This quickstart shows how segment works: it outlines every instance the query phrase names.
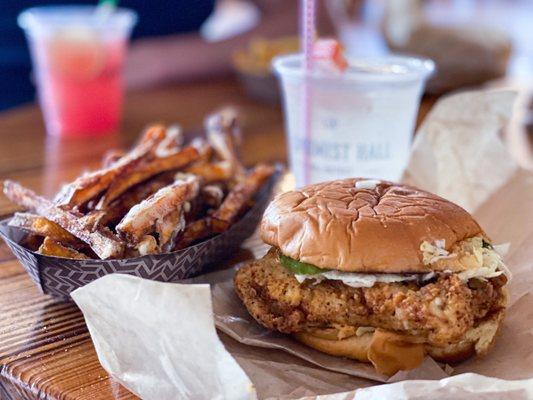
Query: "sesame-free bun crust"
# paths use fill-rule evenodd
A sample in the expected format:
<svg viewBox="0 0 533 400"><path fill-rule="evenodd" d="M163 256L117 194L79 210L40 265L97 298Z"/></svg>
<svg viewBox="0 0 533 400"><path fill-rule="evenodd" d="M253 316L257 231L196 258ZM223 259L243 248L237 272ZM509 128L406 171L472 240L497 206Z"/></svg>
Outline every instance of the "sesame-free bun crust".
<svg viewBox="0 0 533 400"><path fill-rule="evenodd" d="M444 239L447 251L463 239L485 234L469 213L457 205L435 195L410 186L384 181L369 189L358 189L354 184L362 178L352 178L312 185L278 195L270 204L265 212L261 225L261 236L264 242L279 248L283 255L326 269L335 269L348 272L379 273L424 273L434 270L450 269L455 272L468 268L453 260L427 265L423 265L420 244L424 241L433 242Z"/></svg>

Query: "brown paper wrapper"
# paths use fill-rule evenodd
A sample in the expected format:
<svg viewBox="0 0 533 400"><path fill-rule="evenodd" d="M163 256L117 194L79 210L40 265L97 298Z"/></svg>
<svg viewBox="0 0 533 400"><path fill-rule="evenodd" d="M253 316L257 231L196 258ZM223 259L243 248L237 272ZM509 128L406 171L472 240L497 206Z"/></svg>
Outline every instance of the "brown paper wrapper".
<svg viewBox="0 0 533 400"><path fill-rule="evenodd" d="M281 173L282 167L278 165L276 171L257 195L255 204L243 217L226 231L207 240L179 251L127 259L109 260L76 260L47 256L31 251L24 247L20 243L27 233L20 229L8 226L9 218L0 222L0 235L34 281L43 293L57 297L69 299L72 291L108 274L115 273L124 273L142 278L165 282L174 282L208 272L213 264L230 256L237 251L244 240L253 234L269 201L273 188Z"/></svg>

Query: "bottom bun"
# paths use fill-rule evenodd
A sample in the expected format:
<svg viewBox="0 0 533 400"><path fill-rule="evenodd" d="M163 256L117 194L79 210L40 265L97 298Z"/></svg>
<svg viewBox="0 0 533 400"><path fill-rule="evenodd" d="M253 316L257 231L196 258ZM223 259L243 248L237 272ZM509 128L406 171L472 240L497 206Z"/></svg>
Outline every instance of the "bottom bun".
<svg viewBox="0 0 533 400"><path fill-rule="evenodd" d="M363 362L372 362L378 371L390 376L400 370L412 369L421 363L425 354L429 355L437 361L448 363L457 363L475 355L483 355L487 353L494 343L505 313L503 308L482 320L478 325L468 331L463 341L443 347L436 347L423 342L421 338L402 336L392 332L379 329L373 332L368 332L359 336L355 335L341 339L333 339L327 338L318 330L311 332L301 332L293 335L297 340L308 346L327 354L335 356L345 357ZM392 338L392 343L383 346L381 337L379 347L380 356L376 358L374 349L377 335ZM392 354L395 352L403 352L403 354Z"/></svg>
<svg viewBox="0 0 533 400"><path fill-rule="evenodd" d="M363 362L371 362L368 358L368 351L373 337L373 333L366 333L360 336L351 336L347 338L338 340L327 339L316 335L316 331L314 332L300 332L293 335L297 340L310 347L322 352L330 355L348 358Z"/></svg>

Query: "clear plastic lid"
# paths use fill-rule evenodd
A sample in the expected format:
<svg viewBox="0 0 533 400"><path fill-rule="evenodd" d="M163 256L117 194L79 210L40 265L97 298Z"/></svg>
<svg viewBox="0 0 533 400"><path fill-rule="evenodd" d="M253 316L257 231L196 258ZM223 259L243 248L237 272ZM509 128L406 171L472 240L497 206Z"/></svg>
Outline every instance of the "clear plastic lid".
<svg viewBox="0 0 533 400"><path fill-rule="evenodd" d="M312 79L323 80L356 81L397 83L421 80L427 79L435 70L435 65L433 61L429 59L414 57L395 55L391 55L377 58L359 59L352 59L348 58L349 67L343 72L338 72L317 63L313 69L306 75ZM272 63L274 71L282 77L301 78L305 75L305 71L303 67L303 56L301 53L275 57Z"/></svg>
<svg viewBox="0 0 533 400"><path fill-rule="evenodd" d="M130 9L122 8L118 8L111 11L94 6L43 6L26 9L18 17L18 25L30 35L44 35L68 28L75 27L80 27L94 31L107 35L129 35L133 27L137 21L137 13Z"/></svg>

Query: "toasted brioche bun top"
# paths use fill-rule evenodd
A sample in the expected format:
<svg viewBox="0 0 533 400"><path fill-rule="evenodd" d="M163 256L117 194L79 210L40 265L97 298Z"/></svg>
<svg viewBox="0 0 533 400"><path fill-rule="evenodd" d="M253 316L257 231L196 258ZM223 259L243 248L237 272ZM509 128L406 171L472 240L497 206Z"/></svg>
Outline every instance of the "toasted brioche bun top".
<svg viewBox="0 0 533 400"><path fill-rule="evenodd" d="M485 236L481 228L469 213L457 205L438 196L410 186L380 180L376 185L359 177L311 185L278 195L270 204L265 212L261 225L261 236L264 242L280 249L281 253L291 258L323 268L350 272L377 273L425 273L435 270L449 269L456 271L469 269L453 260L424 265L420 244L425 241L431 243L444 239L445 249L449 250L462 240L477 236Z"/></svg>

